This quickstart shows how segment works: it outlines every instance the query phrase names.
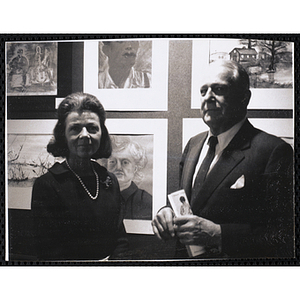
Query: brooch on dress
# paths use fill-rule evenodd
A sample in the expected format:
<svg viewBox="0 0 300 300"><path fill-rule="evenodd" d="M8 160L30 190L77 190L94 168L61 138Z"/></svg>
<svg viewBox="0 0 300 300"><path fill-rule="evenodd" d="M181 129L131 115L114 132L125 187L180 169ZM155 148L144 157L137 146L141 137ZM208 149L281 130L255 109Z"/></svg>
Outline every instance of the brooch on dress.
<svg viewBox="0 0 300 300"><path fill-rule="evenodd" d="M100 183L104 185L105 189L107 189L112 185L112 181L110 177L111 176L107 176L105 180L103 181L100 180Z"/></svg>

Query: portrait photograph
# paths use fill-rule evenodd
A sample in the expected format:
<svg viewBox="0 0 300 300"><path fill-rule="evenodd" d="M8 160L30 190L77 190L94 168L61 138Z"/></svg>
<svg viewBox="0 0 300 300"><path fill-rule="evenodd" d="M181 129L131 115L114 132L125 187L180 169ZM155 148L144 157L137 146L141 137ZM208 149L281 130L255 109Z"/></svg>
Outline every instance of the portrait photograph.
<svg viewBox="0 0 300 300"><path fill-rule="evenodd" d="M7 88L7 95L14 96L39 95L57 95L57 42L48 42L46 43L7 43L6 60Z"/></svg>
<svg viewBox="0 0 300 300"><path fill-rule="evenodd" d="M120 2L74 5L51 1L43 10L41 2L4 3L0 29L0 56L2 60L2 149L1 238L1 255L3 299L43 299L123 298L133 300L141 298L169 298L191 300L204 297L210 300L298 299L297 283L300 277L300 241L298 148L300 76L300 42L299 13L294 3L235 2L201 3L199 9L189 3L162 3ZM180 278L186 278L187 284L176 286ZM135 289L130 294L125 292L133 284Z"/></svg>
<svg viewBox="0 0 300 300"><path fill-rule="evenodd" d="M107 40L96 41L93 40L89 41L84 41L84 91L98 96L101 98L106 110L127 111L163 111L167 110L168 54L168 42L165 40Z"/></svg>
<svg viewBox="0 0 300 300"><path fill-rule="evenodd" d="M151 88L152 60L152 41L135 41L105 41L99 42L99 89L134 88Z"/></svg>
<svg viewBox="0 0 300 300"><path fill-rule="evenodd" d="M120 186L121 194L134 203L139 203L132 196L128 196L132 193L132 185L136 185L139 189L138 194L141 195L145 202L143 205L138 204L135 208L127 207L132 211L128 211L124 221L126 232L137 234L148 234L153 235L151 224L152 218L166 199L166 179L167 157L167 121L163 119L107 119L107 127L110 133L112 140L112 154L110 158L101 161L101 163L107 166L107 169L114 173L118 179ZM129 160L133 161L133 169L137 170L136 176L133 174L126 176L124 169L118 170L120 163L124 163L128 165ZM131 186L122 192L122 184L124 184L124 177L133 178Z"/></svg>
<svg viewBox="0 0 300 300"><path fill-rule="evenodd" d="M101 159L99 162L117 177L119 183L121 194L126 204L126 210L124 219L139 220L152 220L152 206L153 184L153 135L149 134L144 135L110 135L112 142L112 155L107 159Z"/></svg>
<svg viewBox="0 0 300 300"><path fill-rule="evenodd" d="M234 260L251 259L256 262L262 259L269 261L295 259L295 235L296 229L294 187L294 155L295 147L294 102L295 81L294 44L290 39L260 38L245 35L237 38L180 38L104 37L45 42L25 42L9 41L6 45L6 61L5 172L5 261L10 262L27 261L66 262L83 262L89 264L133 262L204 264L214 261L228 263Z"/></svg>

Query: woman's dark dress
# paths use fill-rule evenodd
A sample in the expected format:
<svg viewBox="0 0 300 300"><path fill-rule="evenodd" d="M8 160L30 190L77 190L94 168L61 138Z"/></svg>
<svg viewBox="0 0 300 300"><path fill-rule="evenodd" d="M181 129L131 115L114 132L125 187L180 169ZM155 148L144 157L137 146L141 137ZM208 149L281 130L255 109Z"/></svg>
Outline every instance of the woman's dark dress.
<svg viewBox="0 0 300 300"><path fill-rule="evenodd" d="M115 256L124 249L127 245L125 230L123 224L123 208L122 199L120 195L118 182L115 176L104 168L96 163L94 163L94 167L99 176L100 184L99 196L96 200L92 200L87 194L73 173L69 170L65 163L57 163L50 169L48 173L38 178L33 186L32 199L32 210L34 218L34 230L36 245L36 254L38 259L47 260L64 260L73 259L96 260L103 259L110 255ZM89 177L82 177L85 184L92 195L95 195L96 180L94 175ZM104 183L108 175L112 183L108 186Z"/></svg>

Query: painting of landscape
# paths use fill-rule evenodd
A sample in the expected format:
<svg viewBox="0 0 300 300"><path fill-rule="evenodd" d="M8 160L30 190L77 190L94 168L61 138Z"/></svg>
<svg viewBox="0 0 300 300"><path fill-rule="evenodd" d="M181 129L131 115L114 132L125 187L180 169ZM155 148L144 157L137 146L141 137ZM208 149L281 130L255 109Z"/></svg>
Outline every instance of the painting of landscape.
<svg viewBox="0 0 300 300"><path fill-rule="evenodd" d="M32 186L34 179L44 174L47 170L54 162L54 157L47 152L46 147L52 135L37 135L9 134L8 137L7 159L8 163L8 186L15 186L22 187L27 186Z"/></svg>
<svg viewBox="0 0 300 300"><path fill-rule="evenodd" d="M209 42L209 63L214 61L223 59L236 61L244 67L250 76L250 84L251 88L293 88L293 43L284 41L247 39L230 39L226 40L216 39L217 40L211 39Z"/></svg>
<svg viewBox="0 0 300 300"><path fill-rule="evenodd" d="M51 134L7 134L7 172L8 194L8 208L30 209L31 203L31 193L33 184L36 178L46 173L48 169L53 165L56 159L46 151L46 147L51 137Z"/></svg>

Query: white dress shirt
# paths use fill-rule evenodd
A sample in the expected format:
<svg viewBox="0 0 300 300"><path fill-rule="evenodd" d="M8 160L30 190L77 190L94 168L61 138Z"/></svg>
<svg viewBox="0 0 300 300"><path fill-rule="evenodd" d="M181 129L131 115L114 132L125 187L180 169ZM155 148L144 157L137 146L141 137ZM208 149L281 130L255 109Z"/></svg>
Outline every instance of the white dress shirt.
<svg viewBox="0 0 300 300"><path fill-rule="evenodd" d="M151 74L148 72L144 72L135 70L133 66L130 71L129 75L124 84L124 88L142 88L147 87L147 85L151 86ZM100 89L117 89L119 88L114 82L109 73L109 68L107 68L98 73L98 84ZM149 81L147 81L145 77L147 77Z"/></svg>
<svg viewBox="0 0 300 300"><path fill-rule="evenodd" d="M245 117L243 120L236 124L228 130L224 132L217 136L218 140L215 151L215 155L208 172L209 173L210 171L219 159L223 151L228 145L240 129L244 123L246 119ZM210 130L208 134L208 135L203 145L203 147L199 156L198 162L196 166L193 178L192 187L194 184L194 182L200 167L207 153L209 148L208 141L210 137L212 134Z"/></svg>

